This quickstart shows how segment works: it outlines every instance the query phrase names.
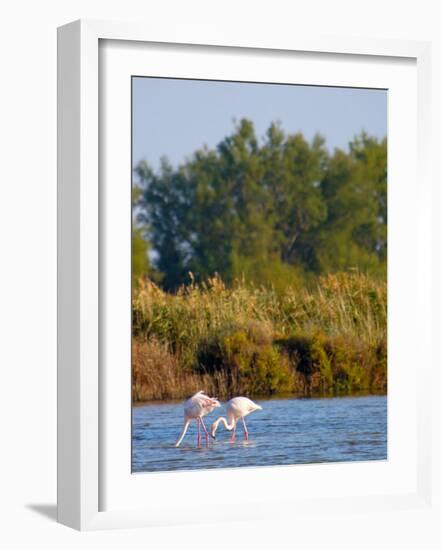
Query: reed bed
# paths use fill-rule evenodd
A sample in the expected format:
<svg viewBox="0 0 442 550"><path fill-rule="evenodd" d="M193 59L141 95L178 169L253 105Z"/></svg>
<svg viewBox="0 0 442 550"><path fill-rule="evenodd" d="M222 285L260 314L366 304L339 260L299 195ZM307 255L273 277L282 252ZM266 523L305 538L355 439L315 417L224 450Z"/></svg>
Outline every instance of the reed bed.
<svg viewBox="0 0 442 550"><path fill-rule="evenodd" d="M228 288L217 275L200 285L193 281L175 294L166 293L150 281L142 279L133 291L133 348L132 357L134 401L170 398L182 398L201 388L222 398L241 393L252 395L325 395L361 392L385 392L387 388L387 291L385 282L355 271L321 276L311 288L298 288L289 286L280 293L269 287L256 287L241 279Z"/></svg>

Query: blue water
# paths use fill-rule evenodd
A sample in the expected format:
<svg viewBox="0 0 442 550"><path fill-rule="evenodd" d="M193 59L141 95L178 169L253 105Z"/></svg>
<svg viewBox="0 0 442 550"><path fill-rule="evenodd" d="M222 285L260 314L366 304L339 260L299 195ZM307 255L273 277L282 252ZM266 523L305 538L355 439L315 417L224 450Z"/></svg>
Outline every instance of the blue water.
<svg viewBox="0 0 442 550"><path fill-rule="evenodd" d="M283 399L255 400L264 408L249 415L246 419L249 432L249 442L244 441L242 424L238 423L235 444L229 441L231 433L219 427L216 440L210 439L208 449L203 436L201 448L197 447L197 423L192 423L180 447L175 449L175 443L181 431L183 422L183 403L155 403L133 407L132 462L132 472L143 472L279 465L331 462L381 460L387 459L387 396L352 397L309 399ZM219 415L225 415L225 408L221 406L204 419L208 428Z"/></svg>

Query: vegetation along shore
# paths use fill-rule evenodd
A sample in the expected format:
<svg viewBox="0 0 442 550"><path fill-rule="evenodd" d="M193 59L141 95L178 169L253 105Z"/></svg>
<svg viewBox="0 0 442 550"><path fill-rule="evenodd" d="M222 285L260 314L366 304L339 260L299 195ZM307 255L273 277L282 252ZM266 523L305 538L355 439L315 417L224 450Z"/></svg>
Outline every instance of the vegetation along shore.
<svg viewBox="0 0 442 550"><path fill-rule="evenodd" d="M327 275L318 278L312 288L297 289L289 286L279 293L268 287L253 286L240 279L228 288L218 275L203 283L192 283L182 287L174 294L165 292L149 280L141 280L133 292L133 341L132 346L133 402L160 399L181 399L201 389L222 399L235 395L263 396L282 395L316 396L325 395L344 395L359 392L384 393L387 389L387 346L386 335L387 313L387 291L385 282L355 271Z"/></svg>

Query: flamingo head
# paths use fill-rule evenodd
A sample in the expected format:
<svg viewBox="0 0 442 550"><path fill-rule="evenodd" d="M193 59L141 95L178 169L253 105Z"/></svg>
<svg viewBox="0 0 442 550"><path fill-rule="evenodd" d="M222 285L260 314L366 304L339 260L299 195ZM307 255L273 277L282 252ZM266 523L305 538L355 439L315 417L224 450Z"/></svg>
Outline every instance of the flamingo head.
<svg viewBox="0 0 442 550"><path fill-rule="evenodd" d="M213 439L216 439L216 436L217 424L218 423L214 422L211 427L210 434Z"/></svg>

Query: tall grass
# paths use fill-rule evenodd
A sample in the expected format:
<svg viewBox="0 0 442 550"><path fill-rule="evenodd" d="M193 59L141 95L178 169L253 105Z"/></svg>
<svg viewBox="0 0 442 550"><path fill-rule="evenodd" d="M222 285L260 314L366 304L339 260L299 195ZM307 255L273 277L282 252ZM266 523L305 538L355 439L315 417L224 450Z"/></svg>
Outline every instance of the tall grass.
<svg viewBox="0 0 442 550"><path fill-rule="evenodd" d="M217 275L199 286L194 282L181 288L176 294L168 294L149 281L140 281L133 294L133 399L140 400L183 397L194 390L205 389L223 398L236 393L246 393L250 395L298 394L307 395L386 391L386 350L387 300L386 283L357 272L347 272L320 277L312 289L288 287L281 292L265 287L255 287L239 280L229 289Z"/></svg>

